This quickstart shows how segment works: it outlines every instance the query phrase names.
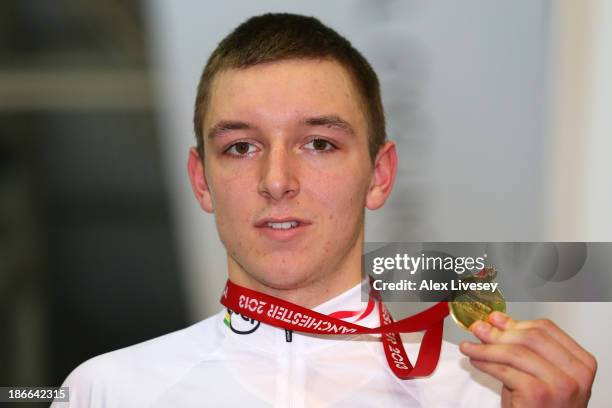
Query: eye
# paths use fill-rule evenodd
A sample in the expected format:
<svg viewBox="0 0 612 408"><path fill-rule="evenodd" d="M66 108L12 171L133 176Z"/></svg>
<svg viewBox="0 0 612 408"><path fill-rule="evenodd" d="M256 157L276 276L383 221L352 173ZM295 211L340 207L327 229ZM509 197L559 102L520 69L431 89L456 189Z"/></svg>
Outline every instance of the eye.
<svg viewBox="0 0 612 408"><path fill-rule="evenodd" d="M237 142L229 146L224 152L232 156L237 156L235 157L245 156L252 153L256 152L256 146L250 143L242 141L243 142Z"/></svg>
<svg viewBox="0 0 612 408"><path fill-rule="evenodd" d="M305 145L306 146L312 145L312 147L307 149L309 150L322 151L327 151L332 150L337 148L330 142L324 139L319 138L315 138Z"/></svg>

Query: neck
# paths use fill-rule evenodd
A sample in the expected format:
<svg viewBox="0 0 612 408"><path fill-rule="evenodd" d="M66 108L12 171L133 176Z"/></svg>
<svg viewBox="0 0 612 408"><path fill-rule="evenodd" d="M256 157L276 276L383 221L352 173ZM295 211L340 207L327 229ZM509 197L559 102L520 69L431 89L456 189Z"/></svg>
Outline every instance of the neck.
<svg viewBox="0 0 612 408"><path fill-rule="evenodd" d="M235 259L228 255L228 277L235 284L273 296L309 309L313 308L333 298L350 289L361 282L361 278L363 243L363 230L355 243L341 261L332 265L328 264L323 273L314 274L298 283L280 286L259 277L254 273L250 273L241 266Z"/></svg>

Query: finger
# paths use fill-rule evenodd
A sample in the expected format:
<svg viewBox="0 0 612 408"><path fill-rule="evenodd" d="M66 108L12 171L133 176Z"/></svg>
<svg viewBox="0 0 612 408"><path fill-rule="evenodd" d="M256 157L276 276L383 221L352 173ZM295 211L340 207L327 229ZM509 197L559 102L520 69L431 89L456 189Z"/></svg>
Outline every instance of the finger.
<svg viewBox="0 0 612 408"><path fill-rule="evenodd" d="M594 373L597 368L597 362L593 355L586 350L581 346L571 337L556 325L555 323L548 319L516 321L506 314L499 312L494 312L489 315L488 320L494 326L503 330L510 329L524 329L539 328L547 332L546 333L574 355Z"/></svg>
<svg viewBox="0 0 612 408"><path fill-rule="evenodd" d="M490 362L470 359L470 363L476 368L486 373L503 382L504 386L502 390L502 406L506 407L515 406L532 406L536 407L545 406L558 406L560 401L566 407L568 402L574 400L575 396L571 388L563 389L553 388L539 379L507 365Z"/></svg>
<svg viewBox="0 0 612 408"><path fill-rule="evenodd" d="M460 345L460 350L465 354L472 359L507 365L531 375L552 386L563 385L571 378L564 373L558 368L529 349L520 345L494 344L478 344L465 342Z"/></svg>
<svg viewBox="0 0 612 408"><path fill-rule="evenodd" d="M490 375L503 383L506 388L510 390L515 390L528 389L538 382L536 378L526 373L507 365L480 360L470 359L471 364L478 369Z"/></svg>
<svg viewBox="0 0 612 408"><path fill-rule="evenodd" d="M479 338L483 339L486 343L509 344L519 344L530 349L572 377L580 379L586 387L591 375L591 370L578 358L555 339L546 331L540 328L535 327L524 329L517 329L515 324L513 329L500 330L493 327L489 330L483 330Z"/></svg>

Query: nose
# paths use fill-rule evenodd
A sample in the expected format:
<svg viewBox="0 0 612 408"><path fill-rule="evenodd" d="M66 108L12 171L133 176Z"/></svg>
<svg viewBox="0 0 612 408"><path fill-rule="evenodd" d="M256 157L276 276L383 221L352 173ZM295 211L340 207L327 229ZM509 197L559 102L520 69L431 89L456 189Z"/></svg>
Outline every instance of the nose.
<svg viewBox="0 0 612 408"><path fill-rule="evenodd" d="M291 152L282 146L279 146L269 150L262 163L261 176L258 189L260 194L264 197L278 201L284 198L291 198L297 195L299 191L299 182L297 176L297 166L296 159Z"/></svg>

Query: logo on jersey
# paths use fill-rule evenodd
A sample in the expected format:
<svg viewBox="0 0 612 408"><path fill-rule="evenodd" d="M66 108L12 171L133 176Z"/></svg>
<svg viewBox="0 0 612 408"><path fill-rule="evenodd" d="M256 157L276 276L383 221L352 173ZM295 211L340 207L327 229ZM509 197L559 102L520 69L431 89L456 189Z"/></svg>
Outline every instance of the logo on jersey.
<svg viewBox="0 0 612 408"><path fill-rule="evenodd" d="M239 334L244 335L252 333L257 330L260 325L260 322L254 319L244 316L240 314L236 313L227 308L226 313L224 320L225 325L229 327L233 332Z"/></svg>

